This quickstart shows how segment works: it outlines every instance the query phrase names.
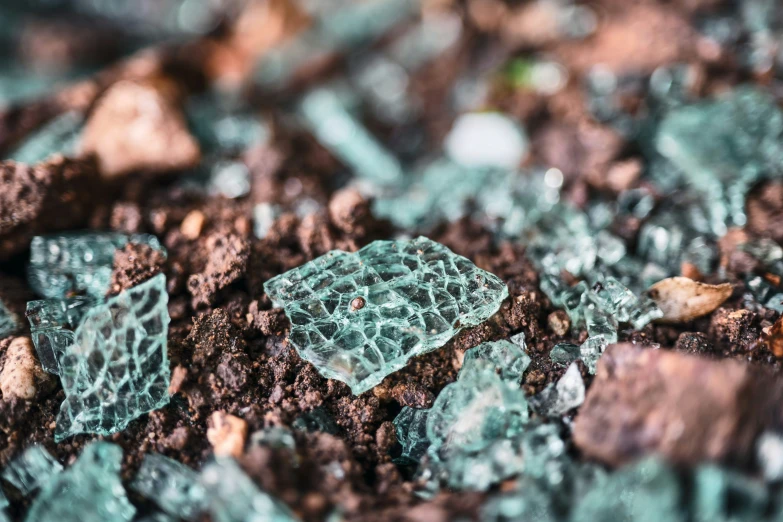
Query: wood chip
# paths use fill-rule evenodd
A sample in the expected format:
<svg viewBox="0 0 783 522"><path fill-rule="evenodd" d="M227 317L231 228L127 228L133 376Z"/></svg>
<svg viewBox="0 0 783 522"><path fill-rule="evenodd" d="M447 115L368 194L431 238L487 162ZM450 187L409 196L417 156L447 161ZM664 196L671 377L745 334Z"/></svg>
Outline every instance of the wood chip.
<svg viewBox="0 0 783 522"><path fill-rule="evenodd" d="M711 285L695 281L685 277L672 277L660 281L652 286L648 291L650 296L662 310L665 315L657 322L668 323L680 323L687 322L710 313L720 306L731 295L733 288L731 284L725 283L718 285Z"/></svg>

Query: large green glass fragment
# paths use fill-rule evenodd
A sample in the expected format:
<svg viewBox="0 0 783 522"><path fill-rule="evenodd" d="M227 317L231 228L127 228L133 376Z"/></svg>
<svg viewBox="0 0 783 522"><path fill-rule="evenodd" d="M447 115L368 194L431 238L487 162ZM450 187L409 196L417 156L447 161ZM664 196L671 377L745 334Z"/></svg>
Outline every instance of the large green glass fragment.
<svg viewBox="0 0 783 522"><path fill-rule="evenodd" d="M259 489L232 458L220 458L206 465L201 474L201 482L207 493L210 512L216 522L294 522L299 519L281 502Z"/></svg>
<svg viewBox="0 0 783 522"><path fill-rule="evenodd" d="M34 237L31 243L29 274L29 285L39 294L48 298L63 298L74 292L83 292L90 296L101 298L105 295L109 287L115 251L130 242L145 244L155 249L164 251L156 237L148 234L129 235L111 232L98 233L88 232L73 233Z"/></svg>
<svg viewBox="0 0 783 522"><path fill-rule="evenodd" d="M142 465L132 483L131 487L140 494L154 501L164 511L173 516L191 520L195 518L205 507L205 492L199 481L198 475L195 471L176 461L159 454L149 454L144 457Z"/></svg>
<svg viewBox="0 0 783 522"><path fill-rule="evenodd" d="M60 374L59 361L64 354L65 349L73 343L75 339L74 332L89 309L97 303L97 299L90 297L76 297L67 299L50 299L27 302L26 315L30 324L31 334L39 360L45 371L56 374Z"/></svg>
<svg viewBox="0 0 783 522"><path fill-rule="evenodd" d="M29 510L25 520L29 522L53 521L62 522L128 522L133 519L136 510L128 501L119 476L121 466L122 452L121 447L105 442L93 442L86 446L77 460L70 468L53 476L42 488Z"/></svg>
<svg viewBox="0 0 783 522"><path fill-rule="evenodd" d="M28 448L18 457L11 462L2 472L2 478L9 482L23 494L27 495L47 482L54 475L62 470L62 465L56 460L41 446L36 444Z"/></svg>
<svg viewBox="0 0 783 522"><path fill-rule="evenodd" d="M124 429L130 421L143 414L166 405L169 400L168 390L170 373L167 351L167 338L169 318L165 275L159 274L151 279L108 299L103 303L88 310L74 334L74 341L58 359L61 380L66 397L60 408L55 435L56 442L76 433L110 434Z"/></svg>
<svg viewBox="0 0 783 522"><path fill-rule="evenodd" d="M668 114L659 125L655 141L656 151L674 164L682 173L690 187L703 195L708 211L711 226L716 234L722 234L728 225L744 226L746 222L745 197L750 188L760 180L783 175L783 116L772 95L752 87L740 87L720 99L682 107Z"/></svg>
<svg viewBox="0 0 783 522"><path fill-rule="evenodd" d="M383 378L405 366L410 358L439 348L462 329L480 324L494 314L508 294L506 286L499 278L477 267L465 258L454 254L444 246L423 237L408 241L376 241L354 254L336 250L266 282L263 288L277 306L283 306L292 324L289 340L303 358L313 363L324 376L346 382L356 395L380 383Z"/></svg>

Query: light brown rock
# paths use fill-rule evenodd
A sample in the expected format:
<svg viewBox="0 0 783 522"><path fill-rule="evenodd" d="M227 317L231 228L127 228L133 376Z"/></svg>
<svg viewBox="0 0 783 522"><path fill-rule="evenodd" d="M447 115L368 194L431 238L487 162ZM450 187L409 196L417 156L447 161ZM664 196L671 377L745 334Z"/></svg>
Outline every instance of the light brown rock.
<svg viewBox="0 0 783 522"><path fill-rule="evenodd" d="M193 240L197 239L200 235L206 220L204 213L198 210L193 210L186 215L180 225L180 232L188 239Z"/></svg>
<svg viewBox="0 0 783 522"><path fill-rule="evenodd" d="M658 322L673 323L683 323L708 314L716 309L731 296L733 289L732 285L728 283L713 285L698 282L686 277L672 277L660 281L651 286L648 292L650 296L662 310L664 315Z"/></svg>
<svg viewBox="0 0 783 522"><path fill-rule="evenodd" d="M643 348L632 344L611 345L599 361L596 375L576 420L573 434L575 443L587 458L594 459L613 465L621 465L653 453L659 454L676 463L693 464L703 461L744 462L753 457L756 438L766 427L779 425L781 408L775 404L783 391L783 381L736 360L713 360L705 357L660 349Z"/></svg>
<svg viewBox="0 0 783 522"><path fill-rule="evenodd" d="M248 432L248 427L246 422L242 419L222 411L215 411L210 418L210 426L207 431L207 439L213 447L214 454L217 456L231 456L237 458L242 455Z"/></svg>
<svg viewBox="0 0 783 522"><path fill-rule="evenodd" d="M27 400L32 400L42 392L51 390L54 381L48 373L44 372L36 357L31 339L26 337L18 337L12 340L5 353L4 362L0 375L0 388L4 400L10 400L16 398Z"/></svg>
<svg viewBox="0 0 783 522"><path fill-rule="evenodd" d="M170 86L164 82L151 82L121 81L111 86L98 102L85 127L81 144L82 154L96 154L102 176L106 178L113 178L137 171L166 171L187 169L196 165L200 159L199 145L189 132L184 117Z"/></svg>

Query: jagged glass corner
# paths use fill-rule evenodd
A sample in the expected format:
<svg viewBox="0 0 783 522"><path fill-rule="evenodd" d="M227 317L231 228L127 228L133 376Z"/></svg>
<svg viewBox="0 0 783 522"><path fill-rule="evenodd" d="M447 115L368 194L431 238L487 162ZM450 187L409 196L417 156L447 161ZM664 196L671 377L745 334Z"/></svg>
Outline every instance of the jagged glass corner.
<svg viewBox="0 0 783 522"><path fill-rule="evenodd" d="M429 409L416 409L405 406L393 421L397 438L402 448L401 457L402 462L418 462L425 453L429 445L429 439L427 438L426 427Z"/></svg>
<svg viewBox="0 0 783 522"><path fill-rule="evenodd" d="M264 289L275 305L284 307L292 326L289 341L303 358L314 364L322 375L348 383L354 394L360 394L381 382L383 378L405 366L410 358L439 348L462 329L480 324L496 312L508 294L505 284L496 276L478 268L466 258L456 255L444 246L424 237L408 241L376 241L353 254L336 250L266 282Z"/></svg>
<svg viewBox="0 0 783 522"><path fill-rule="evenodd" d="M196 472L183 464L159 454L154 453L146 455L136 476L131 484L131 488L143 496L154 501L161 509L172 516L192 520L206 508L206 495Z"/></svg>
<svg viewBox="0 0 783 522"><path fill-rule="evenodd" d="M49 373L60 374L59 360L65 354L65 349L73 343L75 339L74 332L89 309L97 303L97 299L90 297L76 297L67 299L50 299L31 301L27 303L26 315L30 324L31 335L38 357L43 369Z"/></svg>
<svg viewBox="0 0 783 522"><path fill-rule="evenodd" d="M167 338L169 318L165 275L160 274L147 281L123 292L88 310L74 334L74 341L59 358L60 375L66 398L60 407L55 434L55 442L77 433L94 433L106 435L125 429L129 422L143 414L166 405L169 401L168 388L170 380L170 371L167 350Z"/></svg>
<svg viewBox="0 0 783 522"><path fill-rule="evenodd" d="M155 236L147 234L136 234L132 235L110 232L73 232L69 233L34 237L31 242L30 264L28 270L28 281L33 290L38 294L47 298L60 299L67 297L71 294L83 292L92 297L101 298L106 294L110 284L115 251L130 242L144 244L165 253L165 250Z"/></svg>
<svg viewBox="0 0 783 522"><path fill-rule="evenodd" d="M200 478L201 483L207 493L209 509L216 522L246 522L250 521L279 522L295 522L299 519L280 501L260 490L232 458L219 458L203 467Z"/></svg>
<svg viewBox="0 0 783 522"><path fill-rule="evenodd" d="M97 441L86 445L80 456L70 468L52 476L44 485L29 510L25 522L55 521L60 522L130 522L133 518L136 510L127 498L120 477L122 450L119 446L110 443Z"/></svg>
<svg viewBox="0 0 783 522"><path fill-rule="evenodd" d="M41 446L37 444L28 448L2 471L1 477L19 490L23 495L27 495L44 484L54 475L63 469L61 464L55 459Z"/></svg>

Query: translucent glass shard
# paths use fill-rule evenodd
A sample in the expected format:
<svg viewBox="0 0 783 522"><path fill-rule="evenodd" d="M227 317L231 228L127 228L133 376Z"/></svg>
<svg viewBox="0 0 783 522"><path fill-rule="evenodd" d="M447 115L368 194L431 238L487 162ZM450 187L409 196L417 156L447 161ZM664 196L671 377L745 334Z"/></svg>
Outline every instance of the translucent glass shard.
<svg viewBox="0 0 783 522"><path fill-rule="evenodd" d="M115 251L130 242L145 244L162 251L163 249L156 237L147 234L131 235L108 232L102 233L81 232L65 234L34 237L31 243L30 263L28 277L30 285L35 292L45 297L61 299L72 293L84 292L91 297L103 297L109 287Z"/></svg>
<svg viewBox="0 0 783 522"><path fill-rule="evenodd" d="M0 299L0 339L10 336L18 330L19 326L18 320L15 314L12 313Z"/></svg>
<svg viewBox="0 0 783 522"><path fill-rule="evenodd" d="M121 467L122 451L120 447L106 442L92 442L85 447L80 456L71 467L60 473L53 475L43 487L33 503L25 518L26 522L56 521L61 522L128 522L132 520L136 510L128 501L119 476Z"/></svg>
<svg viewBox="0 0 783 522"><path fill-rule="evenodd" d="M27 495L44 484L55 474L62 470L62 465L55 459L41 446L37 444L27 449L4 469L2 473L2 478L10 483L19 490L22 494Z"/></svg>
<svg viewBox="0 0 783 522"><path fill-rule="evenodd" d="M555 345L550 352L550 358L553 362L562 366L565 366L576 360L580 357L580 347L577 345L569 343L560 343Z"/></svg>
<svg viewBox="0 0 783 522"><path fill-rule="evenodd" d="M662 462L654 459L647 459L617 471L606 476L593 485L587 493L575 502L573 507L571 521L576 522L593 522L601 520L632 520L636 522L659 522L664 520L674 522L684 522L686 519L680 508L682 488L678 482L676 474Z"/></svg>
<svg viewBox="0 0 783 522"><path fill-rule="evenodd" d="M547 417L558 417L579 406L584 402L585 394L585 386L577 363L572 363L569 367L564 375L560 378L556 384L550 384L538 394L529 399L532 407L541 415Z"/></svg>
<svg viewBox="0 0 783 522"><path fill-rule="evenodd" d="M281 502L258 488L233 459L227 458L221 458L204 466L201 475L201 483L207 492L209 503L209 509L215 522L294 522L299 519Z"/></svg>
<svg viewBox="0 0 783 522"><path fill-rule="evenodd" d="M43 161L53 154L62 154L70 157L75 153L84 123L84 115L78 112L72 111L63 114L55 118L40 129L34 132L15 149L6 158L22 163L33 164Z"/></svg>
<svg viewBox="0 0 783 522"><path fill-rule="evenodd" d="M199 481L198 474L188 467L174 460L158 454L148 454L144 458L141 466L131 485L132 488L143 496L154 501L162 510L173 516L191 520L195 518L205 507L205 492Z"/></svg>
<svg viewBox="0 0 783 522"><path fill-rule="evenodd" d="M95 298L87 297L76 297L67 299L50 299L27 302L26 315L30 324L31 334L39 360L45 371L56 374L60 374L59 361L64 354L67 347L73 344L75 338L74 333L87 311L99 301Z"/></svg>
<svg viewBox="0 0 783 522"><path fill-rule="evenodd" d="M429 443L426 431L427 418L429 411L428 409L416 409L405 406L394 420L395 429L399 443L402 447L402 452L401 457L403 461L411 462L418 462L425 453Z"/></svg>
<svg viewBox="0 0 783 522"><path fill-rule="evenodd" d="M693 520L696 522L731 521L747 522L763 520L769 499L769 492L763 482L742 475L736 472L723 469L713 465L702 465L694 473L694 491L692 499Z"/></svg>
<svg viewBox="0 0 783 522"><path fill-rule="evenodd" d="M88 310L74 334L74 341L58 359L61 380L66 397L60 408L55 435L56 442L76 433L110 434L125 428L130 421L145 413L164 406L169 400L168 390L170 373L167 351L167 338L169 318L165 275L159 274L151 279L125 291Z"/></svg>
<svg viewBox="0 0 783 522"><path fill-rule="evenodd" d="M355 253L334 251L266 282L265 291L277 306L283 306L292 324L289 340L303 358L313 363L324 376L346 382L356 395L374 387L386 376L404 367L410 358L440 347L462 329L480 324L494 314L508 294L505 284L498 277L478 268L465 258L454 254L445 247L424 237L408 241L377 241Z"/></svg>
<svg viewBox="0 0 783 522"><path fill-rule="evenodd" d="M659 125L655 141L656 151L674 164L683 174L690 187L703 195L708 204L710 222L715 233L722 234L728 225L743 226L746 222L744 211L746 193L760 179L783 176L783 114L771 95L761 90L749 87L740 87L720 99L682 107L668 114Z"/></svg>
<svg viewBox="0 0 783 522"><path fill-rule="evenodd" d="M511 382L519 382L531 361L530 357L523 351L524 343L524 333L522 335L520 344L504 340L484 343L467 351L464 356L460 374L463 378L467 373L484 371L488 369L493 369L500 374L502 379Z"/></svg>

